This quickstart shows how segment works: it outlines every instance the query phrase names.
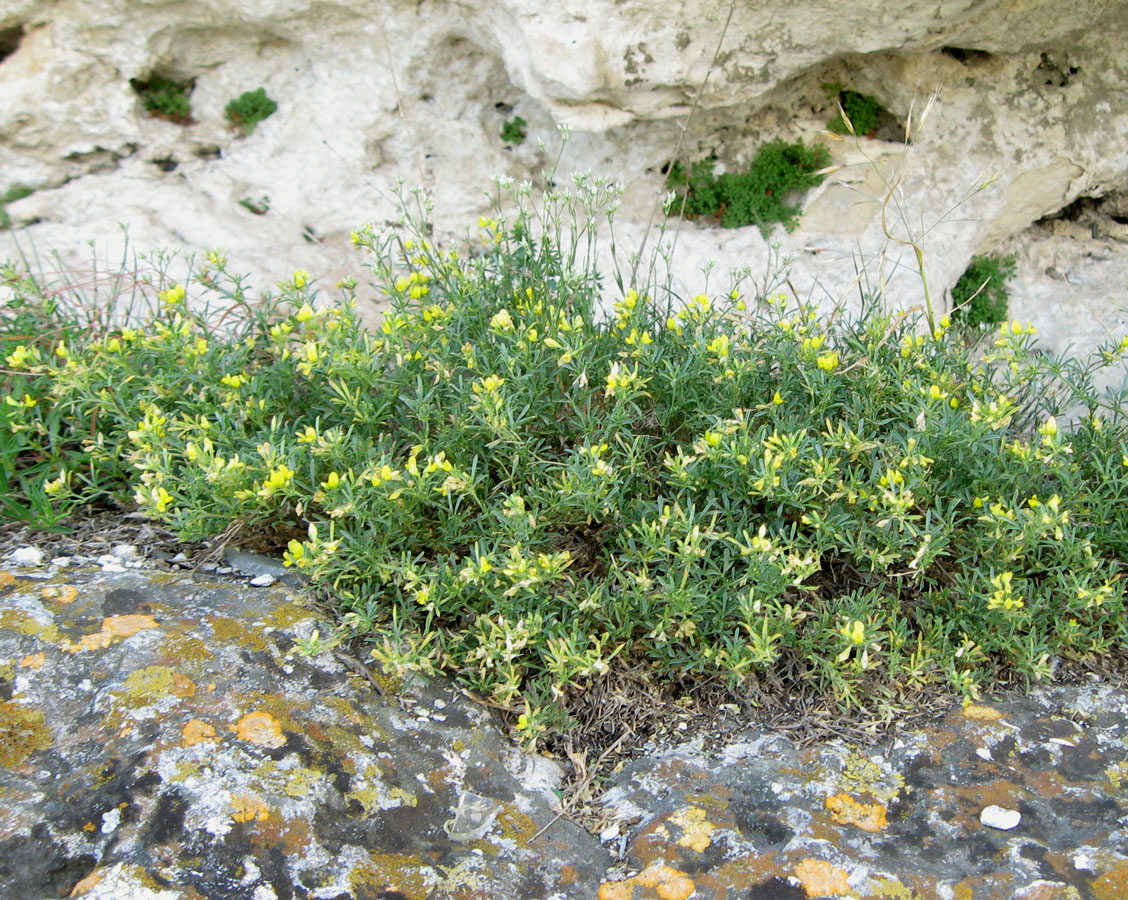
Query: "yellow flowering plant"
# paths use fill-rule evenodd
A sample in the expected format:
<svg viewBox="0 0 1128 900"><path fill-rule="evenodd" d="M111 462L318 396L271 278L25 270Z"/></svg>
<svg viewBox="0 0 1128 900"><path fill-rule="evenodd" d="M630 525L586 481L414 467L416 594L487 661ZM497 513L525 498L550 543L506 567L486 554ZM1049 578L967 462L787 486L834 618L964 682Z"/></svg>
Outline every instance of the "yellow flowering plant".
<svg viewBox="0 0 1128 900"><path fill-rule="evenodd" d="M390 227L365 226L351 235L389 307L380 326L366 331L353 308L357 279L342 280L338 302L317 292L317 278L299 269L272 296L254 297L217 251L197 276L153 284L148 313L84 335L46 302L52 292L12 266L0 271L4 284L24 305L4 320L0 460L7 513L54 524L80 503L132 504L191 539L219 534L235 525L268 542L339 609L341 633L360 639L373 661L396 675L446 671L512 714L515 733L528 743L551 740L600 679L641 672L679 692L719 688L738 700L758 690L816 690L844 707L911 701L916 691L942 683L970 697L997 677L1047 678L1055 660L1123 659L1128 645L1122 561L1128 551L1125 397L1095 387L1125 356L1117 339L1079 363L1042 357L1026 325L1007 326L984 359L976 359L957 330L929 332L910 315L890 315L875 298L832 320L744 276L679 303L669 283L607 284L595 268L593 229L614 210L614 187L580 175L570 196L558 191L533 210L529 193L515 187L463 246L432 246L425 210ZM224 306L236 312L220 322L208 312Z"/></svg>

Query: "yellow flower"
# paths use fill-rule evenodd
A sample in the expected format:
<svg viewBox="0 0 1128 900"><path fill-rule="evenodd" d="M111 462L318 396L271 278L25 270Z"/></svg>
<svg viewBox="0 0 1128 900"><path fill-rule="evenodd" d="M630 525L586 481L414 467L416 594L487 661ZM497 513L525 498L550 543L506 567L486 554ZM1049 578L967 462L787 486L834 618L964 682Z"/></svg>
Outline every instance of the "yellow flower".
<svg viewBox="0 0 1128 900"><path fill-rule="evenodd" d="M246 381L246 377L241 374L236 374L232 375L228 374L223 376L220 382L234 389L240 388Z"/></svg>
<svg viewBox="0 0 1128 900"><path fill-rule="evenodd" d="M828 353L820 355L817 359L817 364L819 368L828 372L832 372L839 366L839 357L838 353L833 351Z"/></svg>
<svg viewBox="0 0 1128 900"><path fill-rule="evenodd" d="M309 279L309 275L308 271L301 269L294 271L292 278L292 283L295 289L299 289L304 288L307 284Z"/></svg>
<svg viewBox="0 0 1128 900"><path fill-rule="evenodd" d="M184 286L178 284L167 290L160 291L158 295L159 300L167 307L173 307L183 303L186 296L186 290Z"/></svg>
<svg viewBox="0 0 1128 900"><path fill-rule="evenodd" d="M309 303L304 303L294 317L300 322L305 322L312 318L315 314L313 308Z"/></svg>
<svg viewBox="0 0 1128 900"><path fill-rule="evenodd" d="M318 434L316 430L313 426L306 426L303 432L299 432L297 439L299 443L312 443L318 441Z"/></svg>
<svg viewBox="0 0 1128 900"><path fill-rule="evenodd" d="M859 620L854 620L852 623L848 622L840 629L840 633L854 644L859 645L864 643L866 639L865 628L865 624Z"/></svg>
<svg viewBox="0 0 1128 900"><path fill-rule="evenodd" d="M512 317L507 309L502 309L491 318L490 323L490 327L499 331L507 331L514 329L514 323Z"/></svg>
<svg viewBox="0 0 1128 900"><path fill-rule="evenodd" d="M340 481L339 474L333 470L327 477L326 481L322 482L321 485L325 490L332 490L338 488Z"/></svg>
<svg viewBox="0 0 1128 900"><path fill-rule="evenodd" d="M30 350L24 345L18 345L13 352L6 357L6 361L8 365L14 368L22 368L30 362L34 363L38 356L36 350Z"/></svg>

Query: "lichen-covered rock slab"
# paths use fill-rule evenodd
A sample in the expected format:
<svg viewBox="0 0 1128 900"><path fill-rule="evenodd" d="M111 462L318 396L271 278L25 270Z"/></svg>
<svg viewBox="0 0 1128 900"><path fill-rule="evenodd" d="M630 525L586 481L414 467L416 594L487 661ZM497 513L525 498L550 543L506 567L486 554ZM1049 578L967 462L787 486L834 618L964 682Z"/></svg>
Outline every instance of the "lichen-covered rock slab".
<svg viewBox="0 0 1128 900"><path fill-rule="evenodd" d="M305 658L296 643L326 625L286 590L146 571L111 573L83 567L15 569L0 581L0 840L0 894L7 900L39 900L50 897L260 900L300 898L411 898L582 897L594 895L609 858L595 839L555 815L551 791L524 787L515 775L529 768L485 711L441 681L385 701L328 652ZM459 805L468 796L489 808L474 832L452 828Z"/></svg>

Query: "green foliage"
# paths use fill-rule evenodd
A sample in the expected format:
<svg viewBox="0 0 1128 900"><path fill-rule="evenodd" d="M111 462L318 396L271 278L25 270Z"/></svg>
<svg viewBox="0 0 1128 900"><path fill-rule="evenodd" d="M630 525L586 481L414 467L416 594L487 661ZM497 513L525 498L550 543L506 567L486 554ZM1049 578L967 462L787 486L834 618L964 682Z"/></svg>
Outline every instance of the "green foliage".
<svg viewBox="0 0 1128 900"><path fill-rule="evenodd" d="M828 130L837 134L854 134L863 136L871 134L878 126L882 115L885 111L876 98L870 95L844 89L838 84L823 85L837 100L846 116L845 120L841 112L828 123Z"/></svg>
<svg viewBox="0 0 1128 900"><path fill-rule="evenodd" d="M954 319L971 327L993 326L1006 320L1008 316L1008 294L1005 282L1016 273L1016 261L1013 255L1001 258L987 255L979 255L974 257L966 270L952 289Z"/></svg>
<svg viewBox="0 0 1128 900"><path fill-rule="evenodd" d="M194 81L177 82L162 76L153 76L146 80L135 79L130 82L139 95L146 111L152 116L163 118L178 124L186 124L190 118L190 109L189 96L194 86Z"/></svg>
<svg viewBox="0 0 1128 900"><path fill-rule="evenodd" d="M261 87L253 91L249 91L230 101L225 108L225 116L232 126L241 129L244 135L250 135L255 129L258 123L264 120L277 111L277 103L267 96L264 88Z"/></svg>
<svg viewBox="0 0 1128 900"><path fill-rule="evenodd" d="M527 122L520 116L515 116L512 120L506 121L503 125L501 132L501 136L502 140L510 144L519 145L523 143L527 137L526 128Z"/></svg>
<svg viewBox="0 0 1128 900"><path fill-rule="evenodd" d="M6 210L6 205L17 201L33 194L35 189L24 185L12 185L3 195L0 195L0 232L11 227L11 221Z"/></svg>
<svg viewBox="0 0 1128 900"><path fill-rule="evenodd" d="M846 707L911 701L920 686L947 684L970 697L997 677L1048 678L1056 660L1124 659L1128 646L1123 559L1128 548L1128 430L1123 399L1094 392L1094 377L1128 356L1128 338L1103 346L1089 362L1050 361L1035 350L1029 327L1006 326L985 358L974 363L961 340L874 308L829 319L740 279L675 306L655 286L607 292L583 250L595 244L591 229L618 197L599 183L581 182L578 200L557 192L534 211L523 193L502 199L515 214L481 219L475 249L433 247L423 218L353 233L390 308L373 333L358 326L349 279L340 306L318 299L306 272L298 271L264 305L253 304L218 253L184 284L157 283L159 306L145 323L75 331L41 302L53 293L13 270L4 277L37 319L7 332L3 462L10 503L72 505L112 495L196 539L239 528L275 537L288 562L335 598L340 638L356 636L389 674L446 672L513 713L516 728L529 742L564 723L568 707L616 672L682 686L715 684L734 692L813 686ZM235 305L221 332L207 314L208 299ZM1079 403L1087 412L1069 433L1053 415Z"/></svg>
<svg viewBox="0 0 1128 900"><path fill-rule="evenodd" d="M249 197L245 197L239 200L239 204L253 214L261 216L266 214L270 208L269 196L263 195L257 199Z"/></svg>
<svg viewBox="0 0 1128 900"><path fill-rule="evenodd" d="M671 165L666 184L684 200L684 214L690 218L719 216L723 227L735 227L756 224L766 237L775 223L781 223L790 231L796 226L801 208L786 202L793 194L819 184L825 176L816 173L830 163L827 148L818 145L807 147L801 141L790 144L779 140L766 144L760 148L747 171L714 175L714 160L708 159L693 163L688 170L678 161ZM680 209L680 201L675 199L671 210Z"/></svg>

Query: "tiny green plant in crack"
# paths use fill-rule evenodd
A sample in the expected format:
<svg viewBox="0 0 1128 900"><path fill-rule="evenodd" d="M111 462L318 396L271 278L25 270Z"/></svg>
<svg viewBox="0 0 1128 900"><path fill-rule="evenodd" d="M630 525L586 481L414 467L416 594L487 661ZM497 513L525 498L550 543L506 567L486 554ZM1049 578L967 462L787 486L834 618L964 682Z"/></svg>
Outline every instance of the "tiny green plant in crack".
<svg viewBox="0 0 1128 900"><path fill-rule="evenodd" d="M180 82L167 77L154 75L146 79L131 79L132 88L138 93L145 111L152 117L162 118L177 124L188 124L190 120L190 107L189 96L194 86L194 80Z"/></svg>
<svg viewBox="0 0 1128 900"><path fill-rule="evenodd" d="M527 122L520 116L515 116L512 120L506 121L503 126L501 132L501 136L502 140L509 144L518 145L522 144L525 140L527 136L526 128Z"/></svg>
<svg viewBox="0 0 1128 900"><path fill-rule="evenodd" d="M244 136L251 135L259 123L277 111L277 103L267 95L264 88L261 87L253 91L246 92L229 102L225 108L225 116L232 127L242 130Z"/></svg>

